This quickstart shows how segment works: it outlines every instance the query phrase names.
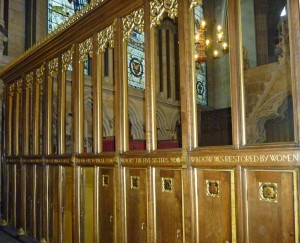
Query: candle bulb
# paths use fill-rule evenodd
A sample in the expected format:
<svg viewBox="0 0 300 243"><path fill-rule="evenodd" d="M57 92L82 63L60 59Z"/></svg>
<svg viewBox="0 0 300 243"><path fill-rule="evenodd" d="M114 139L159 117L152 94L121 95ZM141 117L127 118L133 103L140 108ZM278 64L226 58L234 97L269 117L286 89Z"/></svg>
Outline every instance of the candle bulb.
<svg viewBox="0 0 300 243"><path fill-rule="evenodd" d="M218 51L216 50L215 49L213 53L214 57L217 57L218 55Z"/></svg>
<svg viewBox="0 0 300 243"><path fill-rule="evenodd" d="M218 25L217 28L218 31L221 31L222 28L221 25Z"/></svg>
<svg viewBox="0 0 300 243"><path fill-rule="evenodd" d="M204 29L206 25L206 23L203 19L203 21L201 21L201 28Z"/></svg>

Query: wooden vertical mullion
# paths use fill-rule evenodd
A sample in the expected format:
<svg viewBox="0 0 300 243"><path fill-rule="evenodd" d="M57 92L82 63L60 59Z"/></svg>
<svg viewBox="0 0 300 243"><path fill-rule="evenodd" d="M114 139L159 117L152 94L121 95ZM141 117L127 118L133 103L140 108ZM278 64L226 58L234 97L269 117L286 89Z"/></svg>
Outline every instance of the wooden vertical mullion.
<svg viewBox="0 0 300 243"><path fill-rule="evenodd" d="M146 148L148 152L150 152L157 149L156 112L156 80L155 73L156 75L155 67L155 63L156 55L154 51L155 49L155 29L151 25L150 5L150 1L145 1L145 20L144 18L145 23L144 27L145 35L145 62L147 67L145 71L145 93L146 131Z"/></svg>
<svg viewBox="0 0 300 243"><path fill-rule="evenodd" d="M57 93L58 101L58 105L57 109L58 111L57 118L58 130L57 128L58 134L58 154L64 154L65 152L65 102L65 98L66 88L65 75L63 75L62 66L62 57L61 54L58 60L58 74L57 89L58 95Z"/></svg>
<svg viewBox="0 0 300 243"><path fill-rule="evenodd" d="M11 156L12 154L12 124L13 102L14 89L13 86L9 86L7 91L9 95L8 95L6 111L7 115L6 116L7 118L6 131L7 136L6 134L7 141L6 139L7 149L7 156ZM13 89L12 93L10 90L9 90L10 88Z"/></svg>
<svg viewBox="0 0 300 243"><path fill-rule="evenodd" d="M46 135L46 154L48 155L52 154L52 131L53 110L53 103L52 105L53 99L53 77L47 76L47 83L46 88L47 86L46 93L46 120L46 130L47 128Z"/></svg>
<svg viewBox="0 0 300 243"><path fill-rule="evenodd" d="M34 95L35 93L33 100L34 100L33 105L33 118L34 116L33 123L33 153L34 155L38 155L39 153L39 136L40 118L39 120L40 112L40 85L36 80L36 74L34 71L34 82L33 80L34 86Z"/></svg>
<svg viewBox="0 0 300 243"><path fill-rule="evenodd" d="M243 90L244 88L241 80L243 80L242 68L242 59L241 22L240 5L240 1L234 0L236 1L228 1L228 34L230 57L230 62L231 96L232 135L232 139L234 148L239 148L246 143L245 117L244 106L245 101L245 97L243 97Z"/></svg>
<svg viewBox="0 0 300 243"><path fill-rule="evenodd" d="M125 81L126 77L124 77L125 73L124 69L126 68L124 65L126 57L123 55L127 52L124 49L125 45L123 41L123 27L122 20L120 17L116 22L115 46L114 50L115 55L114 59L115 61L114 65L115 77L115 118L116 116L115 125L115 132L116 152L120 152L120 153L124 152L128 150L128 112L127 91L128 85Z"/></svg>
<svg viewBox="0 0 300 243"><path fill-rule="evenodd" d="M98 44L97 41L97 35L94 35L93 52L92 72L93 90L93 131L94 152L96 154L101 153L103 150L103 128L102 103L102 86L103 72L102 67L103 53L97 51Z"/></svg>

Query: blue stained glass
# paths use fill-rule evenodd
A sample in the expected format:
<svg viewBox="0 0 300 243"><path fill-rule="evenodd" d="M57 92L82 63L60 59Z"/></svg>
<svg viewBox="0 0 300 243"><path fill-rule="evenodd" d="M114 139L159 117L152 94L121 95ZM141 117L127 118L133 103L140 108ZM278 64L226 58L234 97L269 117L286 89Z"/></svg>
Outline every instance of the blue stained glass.
<svg viewBox="0 0 300 243"><path fill-rule="evenodd" d="M206 63L204 62L199 62L201 63L196 62L196 98L197 104L207 106L207 92ZM201 5L197 5L194 9L194 17L195 21L194 22L195 34L198 34L200 19L204 19L203 9Z"/></svg>
<svg viewBox="0 0 300 243"><path fill-rule="evenodd" d="M127 50L128 56L127 55L128 61L128 84L133 87L139 89L145 89L145 62L144 41L144 33L139 33L135 31L134 31L129 41L128 42L128 46Z"/></svg>

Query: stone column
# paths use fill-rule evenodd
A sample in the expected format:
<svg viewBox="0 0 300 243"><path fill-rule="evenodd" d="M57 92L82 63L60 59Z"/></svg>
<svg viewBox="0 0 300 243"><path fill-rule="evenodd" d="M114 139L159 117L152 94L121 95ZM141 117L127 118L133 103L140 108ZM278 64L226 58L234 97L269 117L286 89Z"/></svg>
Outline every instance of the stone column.
<svg viewBox="0 0 300 243"><path fill-rule="evenodd" d="M4 42L7 42L7 30L5 29L4 14L4 0L0 0L0 62L3 58L4 44Z"/></svg>

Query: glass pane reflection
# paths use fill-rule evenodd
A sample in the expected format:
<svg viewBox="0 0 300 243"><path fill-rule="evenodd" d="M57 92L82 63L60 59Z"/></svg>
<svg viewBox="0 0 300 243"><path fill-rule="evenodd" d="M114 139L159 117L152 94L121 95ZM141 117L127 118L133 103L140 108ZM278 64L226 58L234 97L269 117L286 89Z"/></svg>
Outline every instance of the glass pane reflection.
<svg viewBox="0 0 300 243"><path fill-rule="evenodd" d="M291 75L289 37L287 1L275 0L271 2L266 1L248 0L243 0L241 6L242 12L243 57L245 97L246 135L247 143L251 144L273 142L285 142L294 140L293 119L293 109L291 79Z"/></svg>

